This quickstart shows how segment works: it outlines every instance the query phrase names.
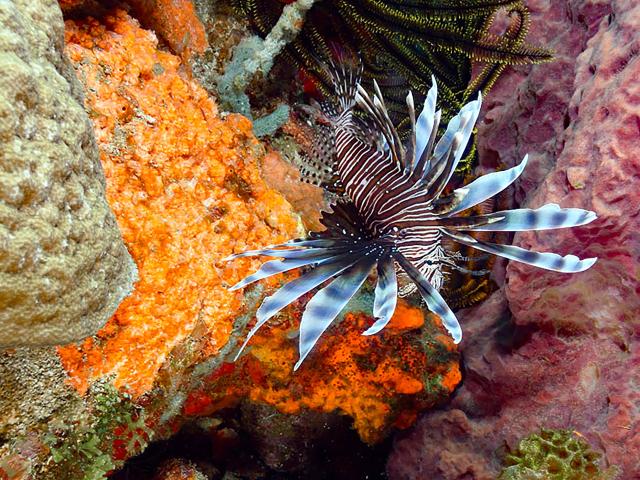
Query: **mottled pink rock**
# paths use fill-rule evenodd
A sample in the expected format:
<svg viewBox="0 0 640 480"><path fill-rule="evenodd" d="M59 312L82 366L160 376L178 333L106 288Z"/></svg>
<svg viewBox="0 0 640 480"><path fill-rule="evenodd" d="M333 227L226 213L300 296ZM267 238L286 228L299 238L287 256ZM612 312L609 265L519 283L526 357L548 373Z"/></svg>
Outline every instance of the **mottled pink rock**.
<svg viewBox="0 0 640 480"><path fill-rule="evenodd" d="M514 448L520 439L542 428L570 428L585 436L595 450L605 453L605 466L612 464L623 468L622 480L640 478L640 466L635 452L640 451L640 437L638 433L638 409L640 398L637 387L640 383L640 352L636 343L632 352L623 350L613 341L605 341L587 335L565 336L541 329L517 327L511 323L508 307L503 291L498 291L481 305L460 314L466 333L465 347L466 371L463 386L446 410L426 414L413 430L397 438L387 468L390 479L438 479L493 480L499 474L503 457L508 447Z"/></svg>
<svg viewBox="0 0 640 480"><path fill-rule="evenodd" d="M540 428L572 428L584 435L596 450L604 453L605 465L619 465L622 480L640 479L640 244L640 2L634 0L557 2L550 0L528 1L533 14L532 43L549 45L558 51L558 62L518 70L506 76L487 99L487 112L479 135L482 165L513 164L528 152L535 153L522 181L518 182L515 202L532 208L548 203L596 210L598 221L577 229L517 234L513 244L535 250L600 257L594 268L577 275L560 274L513 263L508 266L505 286L481 305L459 313L465 333L463 347L466 369L463 385L447 409L425 415L413 430L397 439L387 467L390 479L495 479L506 447Z"/></svg>
<svg viewBox="0 0 640 480"><path fill-rule="evenodd" d="M574 0L564 1L542 0L527 0L532 22L527 40L530 44L543 46L554 51L554 62L537 65L510 68L499 80L484 101L484 115L478 129L478 148L482 166L491 170L500 165L513 166L529 153L530 161L518 186L517 199L521 201L525 192L531 192L552 167L563 146L563 133L569 122L569 103L574 91L576 57L586 48L587 42L595 33L602 18L612 12L612 2L605 0Z"/></svg>

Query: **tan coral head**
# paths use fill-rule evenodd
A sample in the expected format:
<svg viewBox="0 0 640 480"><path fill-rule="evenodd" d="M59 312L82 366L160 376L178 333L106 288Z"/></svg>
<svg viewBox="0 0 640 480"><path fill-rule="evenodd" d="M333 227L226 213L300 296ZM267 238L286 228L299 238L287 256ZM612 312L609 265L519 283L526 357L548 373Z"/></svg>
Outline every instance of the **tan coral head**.
<svg viewBox="0 0 640 480"><path fill-rule="evenodd" d="M105 198L105 182L91 125L82 105L81 89L62 51L64 24L58 8L43 9L30 0L0 3L0 346L41 345L63 344L79 340L96 332L108 320L124 297L130 293L138 272L124 244L114 216Z"/></svg>

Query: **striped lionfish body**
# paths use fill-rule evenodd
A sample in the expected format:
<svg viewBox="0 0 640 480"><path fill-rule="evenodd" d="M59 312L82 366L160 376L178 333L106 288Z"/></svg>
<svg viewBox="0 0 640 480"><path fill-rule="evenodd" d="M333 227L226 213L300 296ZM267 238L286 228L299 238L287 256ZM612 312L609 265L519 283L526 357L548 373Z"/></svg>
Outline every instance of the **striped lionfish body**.
<svg viewBox="0 0 640 480"><path fill-rule="evenodd" d="M436 139L441 112L436 110L437 88L434 78L420 115L416 118L411 91L406 100L413 132L404 146L390 120L379 87L374 83L375 93L372 97L360 86L358 69L344 63L331 69L338 102L323 106L324 127L316 142L314 164L320 168L316 180L328 190L342 193L329 213L324 213L321 221L327 230L281 244L233 255L229 259L247 256L266 256L276 258L263 264L259 270L231 288L238 289L256 281L290 270L307 267L303 273L266 298L256 313L256 321L238 355L258 329L281 310L308 292L321 287L307 304L300 325L299 347L300 357L294 369L300 366L320 337L365 281L374 268L377 273L373 310L375 323L362 334L376 334L385 327L394 313L398 294L398 275L406 276L419 292L430 310L440 316L445 327L457 344L462 338L461 326L439 292L447 268L462 268L457 264L463 259L459 254L447 252L444 241L453 241L486 252L545 269L571 273L585 270L595 263L595 257L581 260L575 256L533 252L515 246L501 245L477 240L466 232L543 230L584 225L596 219L595 212L549 204L537 209L517 209L476 216L457 216L462 212L496 195L516 180L526 166L527 157L518 165L510 169L485 175L447 195L442 195L469 141L480 110L481 98L467 104L451 120L441 138ZM356 108L361 109L365 119L353 113Z"/></svg>

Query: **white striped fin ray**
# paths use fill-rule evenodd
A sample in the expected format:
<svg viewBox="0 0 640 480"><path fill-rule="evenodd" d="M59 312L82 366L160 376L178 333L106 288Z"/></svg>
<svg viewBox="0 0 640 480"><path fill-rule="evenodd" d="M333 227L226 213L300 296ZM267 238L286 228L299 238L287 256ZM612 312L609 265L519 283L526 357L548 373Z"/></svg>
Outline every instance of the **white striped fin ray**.
<svg viewBox="0 0 640 480"><path fill-rule="evenodd" d="M310 265L318 265L335 260L338 256L347 252L350 247L346 247L330 250L320 248L307 250L305 255L298 258L278 259L265 262L261 266L256 272L248 276L233 286L228 289L231 291L237 290L257 281L288 271Z"/></svg>
<svg viewBox="0 0 640 480"><path fill-rule="evenodd" d="M376 124L385 140L390 152L391 157L396 164L403 168L404 157L404 153L402 144L393 123L390 118L386 108L377 82L374 80L374 88L377 93L372 98L360 84L358 87L357 102L370 117L372 121Z"/></svg>
<svg viewBox="0 0 640 480"><path fill-rule="evenodd" d="M301 246L310 247L339 247L346 241L341 238L326 237L316 234L309 237L293 239L287 242L269 247L265 248L292 247L297 247Z"/></svg>
<svg viewBox="0 0 640 480"><path fill-rule="evenodd" d="M457 319L442 297L426 278L405 256L397 251L393 256L405 272L414 283L423 298L427 304L429 310L438 315L441 319L444 325L456 344L460 342L462 338L462 331Z"/></svg>
<svg viewBox="0 0 640 480"><path fill-rule="evenodd" d="M501 245L480 241L475 239L469 235L458 232L454 232L444 229L442 231L454 240L465 245L512 260L545 269L565 273L574 273L581 272L588 269L596 262L597 258L588 258L582 260L576 256L571 254L563 256L554 253L544 252L534 252L519 247L507 245Z"/></svg>
<svg viewBox="0 0 640 480"><path fill-rule="evenodd" d="M357 253L340 255L332 260L314 268L310 271L287 283L273 294L265 299L256 313L256 323L247 336L243 344L236 355L234 361L238 358L252 337L266 322L283 309L305 294L317 287L329 279L340 274L353 265L362 257L358 251Z"/></svg>
<svg viewBox="0 0 640 480"><path fill-rule="evenodd" d="M425 99L422 111L416 123L412 133L416 145L414 153L415 159L411 167L411 173L417 170L419 172L417 178L421 178L426 170L430 170L430 158L439 126L441 112L436 112L437 92L436 78L432 76L432 85Z"/></svg>
<svg viewBox="0 0 640 480"><path fill-rule="evenodd" d="M589 223L596 219L595 212L574 208L562 208L556 204L547 204L537 209L518 209L496 212L490 214L466 217L451 217L439 219L438 224L444 227L456 230L483 231L527 231L546 230L579 226Z"/></svg>
<svg viewBox="0 0 640 480"><path fill-rule="evenodd" d="M496 195L505 189L515 181L521 174L526 166L529 157L526 154L519 165L503 171L493 172L481 176L467 185L454 191L452 195L436 202L435 205L439 203L448 204L448 208L439 213L450 215L457 213L472 207ZM451 201L452 196L456 198Z"/></svg>
<svg viewBox="0 0 640 480"><path fill-rule="evenodd" d="M351 109L355 103L357 88L360 82L363 69L362 62L354 55L349 54L345 52L341 52L337 59L337 65L332 58L328 58L326 69L333 83L335 95L341 110L340 114Z"/></svg>
<svg viewBox="0 0 640 480"><path fill-rule="evenodd" d="M456 162L456 152L460 147L463 137L460 132L455 132L448 144L449 149L437 161L432 164L431 168L426 175L421 181L426 187L427 191L427 197L432 198L437 198L439 194L446 185L451 173L455 170Z"/></svg>
<svg viewBox="0 0 640 480"><path fill-rule="evenodd" d="M371 269L375 264L375 257L361 257L360 261L347 270L318 292L314 296L307 304L302 317L300 327L299 348L300 358L294 367L294 371L298 369L315 345L320 337L359 289L366 279Z"/></svg>
<svg viewBox="0 0 640 480"><path fill-rule="evenodd" d="M223 259L227 261L245 257L256 256L267 256L288 259L295 259L311 257L326 253L331 253L331 252L346 246L346 244L341 244L337 241L334 240L327 244L327 246L323 248L278 248L282 246L294 246L292 247L301 246L302 242L297 242L290 244L292 245L286 244L276 245L272 248L268 248L256 250L250 250L235 254ZM310 246L314 244L307 243L306 245Z"/></svg>
<svg viewBox="0 0 640 480"><path fill-rule="evenodd" d="M412 92L410 89L406 97L406 101L411 130L405 149L404 170L405 173L412 171L415 159L417 146L416 133L416 123L415 106Z"/></svg>
<svg viewBox="0 0 640 480"><path fill-rule="evenodd" d="M470 139L481 108L481 95L479 94L477 100L467 103L456 116L451 119L444 134L435 146L431 168L423 177L422 182L426 187L433 198L437 198L448 183L459 163Z"/></svg>
<svg viewBox="0 0 640 480"><path fill-rule="evenodd" d="M378 278L374 294L374 301L373 314L376 320L362 335L372 335L381 331L390 321L396 308L398 291L396 273L393 259L390 255L381 258L378 262L377 268Z"/></svg>

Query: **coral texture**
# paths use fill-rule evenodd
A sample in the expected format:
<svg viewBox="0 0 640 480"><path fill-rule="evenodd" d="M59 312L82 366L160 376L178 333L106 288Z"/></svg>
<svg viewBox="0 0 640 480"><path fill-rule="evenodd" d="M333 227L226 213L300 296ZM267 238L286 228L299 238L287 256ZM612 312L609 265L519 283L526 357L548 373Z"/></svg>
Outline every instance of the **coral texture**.
<svg viewBox="0 0 640 480"><path fill-rule="evenodd" d="M530 435L519 443L517 449L507 455L505 462L506 466L500 475L499 480L522 480L538 478L548 480L606 480L616 477L616 468L612 467L603 472L600 468L601 455L592 451L587 443L573 432L566 430L553 431L549 430L543 430L539 433Z"/></svg>
<svg viewBox="0 0 640 480"><path fill-rule="evenodd" d="M278 151L270 151L263 159L261 163L261 174L267 184L282 193L285 197L300 214L306 230L320 230L322 226L319 221L321 208L328 208L325 204L323 192L321 188L311 184L302 183L299 170L282 158Z"/></svg>
<svg viewBox="0 0 640 480"><path fill-rule="evenodd" d="M136 277L136 268L124 245L114 217L105 198L105 182L90 122L83 109L81 89L68 62L63 55L63 22L57 3L52 0L0 2L0 345L54 345L80 340L96 332L111 316L121 301L131 290Z"/></svg>
<svg viewBox="0 0 640 480"><path fill-rule="evenodd" d="M187 66L194 55L202 55L208 47L207 36L203 25L198 17L192 0L128 0L126 4L138 18L142 19L145 26L151 29L167 43L169 47L185 61ZM59 0L59 4L65 16L84 16L89 15L99 18L107 12L107 8L118 3L112 0Z"/></svg>
<svg viewBox="0 0 640 480"><path fill-rule="evenodd" d="M447 410L424 416L412 433L397 442L387 468L391 478L495 478L500 470L500 445L515 448L518 441L541 428L572 429L583 435L595 450L603 453L603 466L619 466L623 479L640 477L640 462L634 453L640 450L640 396L636 388L640 381L639 260L638 180L640 169L640 87L637 81L640 70L640 5L633 1L571 1L566 9L558 9L555 2L540 0L528 3L534 15L534 30L558 50L558 64L541 65L509 75L494 90L480 135L481 160L487 165L499 163L513 164L525 150L541 152L532 156L532 174L521 182L514 198L530 208L549 202L596 210L600 219L587 227L542 237L531 233L516 235L515 244L541 251L570 251L601 257L593 270L574 276L541 273L520 265L509 265L505 285L488 302L461 315L468 333L464 348L467 370L465 383ZM589 245L581 253L579 245Z"/></svg>
<svg viewBox="0 0 640 480"><path fill-rule="evenodd" d="M79 409L79 398L75 391L65 384L66 374L60 363L53 347L21 347L0 352L0 437L6 439L15 439L34 431L56 418L73 418ZM7 445L1 445L0 449L0 458L5 453L1 448Z"/></svg>

